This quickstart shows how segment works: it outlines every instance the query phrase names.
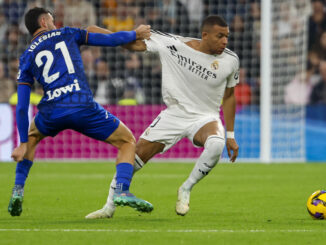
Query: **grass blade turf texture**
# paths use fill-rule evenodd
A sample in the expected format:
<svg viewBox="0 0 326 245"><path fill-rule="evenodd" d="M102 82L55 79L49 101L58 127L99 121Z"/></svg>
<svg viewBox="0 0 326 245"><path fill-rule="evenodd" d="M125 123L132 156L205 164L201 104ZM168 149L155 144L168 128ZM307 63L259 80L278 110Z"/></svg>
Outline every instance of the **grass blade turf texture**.
<svg viewBox="0 0 326 245"><path fill-rule="evenodd" d="M20 217L11 217L7 211L8 204L14 179L15 164L0 163L0 244L149 244L190 244L306 244L323 243L326 239L326 221L312 220L306 210L306 200L313 191L326 188L325 174L326 164L238 164L219 164L205 179L195 186L191 194L190 211L183 218L175 214L176 193L178 188L187 177L194 164L166 163L162 164L152 163L136 174L131 186L131 191L141 198L148 200L156 207L152 214L140 214L128 207L118 207L113 219L93 220L84 219L85 215L102 207L106 200L110 182L115 170L113 163L45 163L37 162L32 169L26 184L23 211Z"/></svg>

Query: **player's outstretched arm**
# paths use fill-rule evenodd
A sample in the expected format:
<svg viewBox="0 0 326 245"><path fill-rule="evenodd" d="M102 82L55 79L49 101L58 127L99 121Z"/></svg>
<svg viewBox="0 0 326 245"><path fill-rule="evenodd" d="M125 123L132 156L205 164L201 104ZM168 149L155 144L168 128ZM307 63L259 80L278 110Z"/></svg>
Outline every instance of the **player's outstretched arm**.
<svg viewBox="0 0 326 245"><path fill-rule="evenodd" d="M135 41L125 45L123 45L123 48L128 49L130 51L137 51L139 52L146 51L146 45L144 41L142 40L137 40Z"/></svg>
<svg viewBox="0 0 326 245"><path fill-rule="evenodd" d="M96 33L109 34L113 33L113 32L107 29L105 29L95 25L92 25L86 28L86 30L90 33Z"/></svg>
<svg viewBox="0 0 326 245"><path fill-rule="evenodd" d="M148 39L150 36L150 26L146 25L141 25L135 29L136 35L136 39L138 39L127 44L123 45L123 47L131 51L145 51L146 49L146 45L143 39ZM107 29L102 28L95 25L91 25L93 26L89 26L86 30L90 33L91 33L112 34L113 32Z"/></svg>
<svg viewBox="0 0 326 245"><path fill-rule="evenodd" d="M236 109L236 101L234 93L234 87L230 88L226 88L223 99L223 111L226 128L227 132L233 132L234 130L235 113ZM229 158L230 156L230 161L234 162L236 159L238 155L239 146L237 144L236 140L232 137L227 137L226 145L228 153Z"/></svg>
<svg viewBox="0 0 326 245"><path fill-rule="evenodd" d="M21 144L16 148L14 150L12 153L12 157L15 161L19 162L22 161L27 151L28 133L29 122L28 117L28 110L30 99L31 87L28 85L23 84L19 84L17 89L18 99L18 103L16 109L16 113L17 127L19 132Z"/></svg>

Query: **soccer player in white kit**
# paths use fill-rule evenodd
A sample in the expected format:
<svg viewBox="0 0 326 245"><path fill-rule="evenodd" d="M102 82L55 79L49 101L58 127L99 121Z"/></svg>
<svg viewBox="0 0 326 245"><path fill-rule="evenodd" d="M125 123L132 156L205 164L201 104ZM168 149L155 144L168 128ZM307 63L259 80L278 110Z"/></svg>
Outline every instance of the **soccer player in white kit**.
<svg viewBox="0 0 326 245"><path fill-rule="evenodd" d="M235 53L226 48L229 33L229 29L225 21L219 16L209 16L202 22L202 39L186 38L153 30L149 40L137 41L125 46L128 50L155 52L159 54L162 65L162 95L167 108L161 112L147 129L143 132L136 146L136 156L134 168L134 172L138 170L154 156L158 153L165 152L186 136L197 147L205 147L186 181L178 188L178 199L176 205L176 214L185 215L189 210L190 193L194 185L207 175L212 170L219 160L225 145L225 131L219 116L220 107L223 99L222 104L227 133L226 146L231 163L236 160L239 148L234 137L234 126L236 102L234 92L234 88L238 82L239 58ZM103 208L86 216L89 219L113 217L115 209L112 199L116 181L115 176L111 183L111 187L107 201Z"/></svg>

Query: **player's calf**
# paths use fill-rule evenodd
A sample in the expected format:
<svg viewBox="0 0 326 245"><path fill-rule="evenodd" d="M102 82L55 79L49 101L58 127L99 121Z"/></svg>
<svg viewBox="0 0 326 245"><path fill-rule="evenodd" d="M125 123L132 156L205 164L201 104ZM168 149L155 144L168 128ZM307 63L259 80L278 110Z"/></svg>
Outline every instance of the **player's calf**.
<svg viewBox="0 0 326 245"><path fill-rule="evenodd" d="M204 146L205 148L201 155L198 159L190 175L187 180L182 184L183 188L191 191L191 190L196 183L197 183L203 178L209 174L209 173L215 166L219 160L220 156L222 153L225 143L225 142L224 138L221 138L215 135L213 135L208 137L206 141Z"/></svg>
<svg viewBox="0 0 326 245"><path fill-rule="evenodd" d="M219 160L220 156L222 153L225 143L224 138L219 137L216 135L212 135L207 138L204 146L205 148L201 155L198 159L191 173L187 179L178 190L178 200L176 206L176 210L177 214L181 215L185 215L189 211L189 207L190 193L194 185L200 181L203 178L209 174L209 173L215 166Z"/></svg>

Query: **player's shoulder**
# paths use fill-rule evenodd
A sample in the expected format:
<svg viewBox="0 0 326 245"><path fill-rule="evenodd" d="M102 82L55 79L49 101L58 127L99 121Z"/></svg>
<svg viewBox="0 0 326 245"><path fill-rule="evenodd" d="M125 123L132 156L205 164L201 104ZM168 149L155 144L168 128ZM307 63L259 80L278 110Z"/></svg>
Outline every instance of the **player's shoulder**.
<svg viewBox="0 0 326 245"><path fill-rule="evenodd" d="M26 64L30 63L29 61L32 57L33 59L33 54L34 53L30 52L30 47L28 48L20 55L19 60L20 64Z"/></svg>
<svg viewBox="0 0 326 245"><path fill-rule="evenodd" d="M173 34L164 32L157 30L151 30L151 38L159 39L161 40L174 41L172 40L176 41L178 40L178 36Z"/></svg>
<svg viewBox="0 0 326 245"><path fill-rule="evenodd" d="M63 27L57 30L59 31L63 34L73 34L80 31L81 29L73 27L71 27L65 26L67 27Z"/></svg>
<svg viewBox="0 0 326 245"><path fill-rule="evenodd" d="M237 54L229 49L227 48L225 48L223 52L226 56L227 57L233 59L235 59L236 62L239 62L239 58Z"/></svg>

